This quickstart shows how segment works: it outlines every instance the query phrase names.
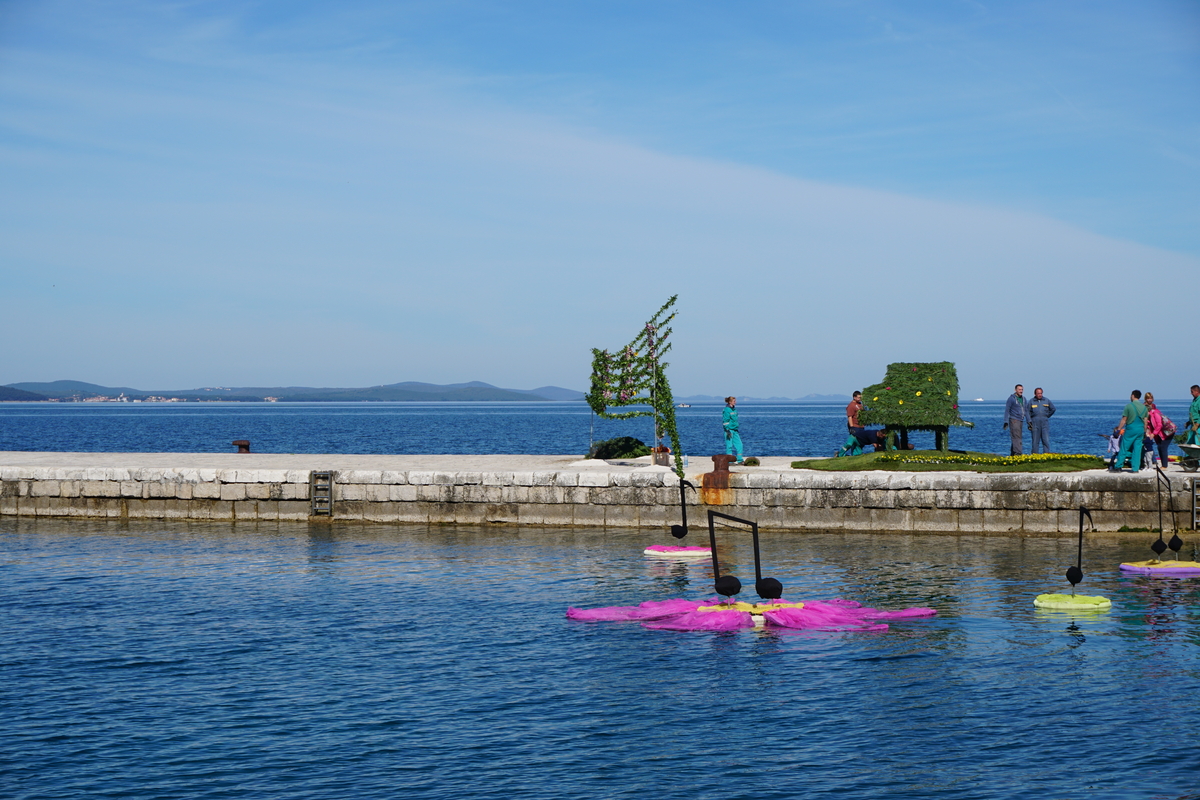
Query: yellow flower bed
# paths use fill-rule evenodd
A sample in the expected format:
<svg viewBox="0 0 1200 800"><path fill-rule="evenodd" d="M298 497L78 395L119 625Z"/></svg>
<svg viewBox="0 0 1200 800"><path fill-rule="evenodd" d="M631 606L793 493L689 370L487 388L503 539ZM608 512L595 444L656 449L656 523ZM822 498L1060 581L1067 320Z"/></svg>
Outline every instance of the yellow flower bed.
<svg viewBox="0 0 1200 800"><path fill-rule="evenodd" d="M979 456L950 453L911 454L899 453L885 453L874 459L878 462L898 463L947 464L981 464L1012 465L1041 462L1093 458L1098 457L1086 454L1034 454L1014 456Z"/></svg>

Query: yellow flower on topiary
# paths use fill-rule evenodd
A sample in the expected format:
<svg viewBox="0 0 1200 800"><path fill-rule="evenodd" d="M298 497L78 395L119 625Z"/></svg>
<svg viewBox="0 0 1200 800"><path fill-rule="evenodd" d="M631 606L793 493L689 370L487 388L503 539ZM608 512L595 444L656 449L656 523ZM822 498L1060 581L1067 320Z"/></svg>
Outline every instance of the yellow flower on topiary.
<svg viewBox="0 0 1200 800"><path fill-rule="evenodd" d="M904 402L903 400L900 400L899 403L900 404L902 405Z"/></svg>
<svg viewBox="0 0 1200 800"><path fill-rule="evenodd" d="M918 397L922 395L922 392L918 391L917 393L916 391L916 396L918 396Z"/></svg>

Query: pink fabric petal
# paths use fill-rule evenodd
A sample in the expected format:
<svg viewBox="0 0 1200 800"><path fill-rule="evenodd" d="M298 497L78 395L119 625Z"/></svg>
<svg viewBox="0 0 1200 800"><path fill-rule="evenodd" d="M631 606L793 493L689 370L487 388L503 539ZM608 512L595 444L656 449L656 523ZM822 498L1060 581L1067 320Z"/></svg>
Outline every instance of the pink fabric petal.
<svg viewBox="0 0 1200 800"><path fill-rule="evenodd" d="M933 608L917 607L893 611L886 611L862 606L854 601L836 600L828 603L808 601L802 609L789 608L766 612L765 616L767 623L781 627L830 631L858 630L862 631L885 630L889 627L885 623L871 621L888 619L892 620L933 616L937 613Z"/></svg>
<svg viewBox="0 0 1200 800"><path fill-rule="evenodd" d="M936 616L936 609L925 607L911 607L911 608L889 611L875 609L863 608L862 611L867 612L864 616L865 619L899 619L918 618Z"/></svg>
<svg viewBox="0 0 1200 800"><path fill-rule="evenodd" d="M618 606L590 609L568 608L566 614L567 618L579 621L639 621L659 619L695 610L704 603L682 599L673 599L662 601L646 601L637 606Z"/></svg>
<svg viewBox="0 0 1200 800"><path fill-rule="evenodd" d="M731 630L754 627L753 619L748 612L730 610L708 612L692 611L668 618L655 621L644 622L643 627L651 629L682 631L715 630Z"/></svg>
<svg viewBox="0 0 1200 800"><path fill-rule="evenodd" d="M882 623L871 624L856 609L815 601L806 601L804 608L788 608L765 612L764 616L768 624L787 628L828 631L870 631L887 630L888 626Z"/></svg>

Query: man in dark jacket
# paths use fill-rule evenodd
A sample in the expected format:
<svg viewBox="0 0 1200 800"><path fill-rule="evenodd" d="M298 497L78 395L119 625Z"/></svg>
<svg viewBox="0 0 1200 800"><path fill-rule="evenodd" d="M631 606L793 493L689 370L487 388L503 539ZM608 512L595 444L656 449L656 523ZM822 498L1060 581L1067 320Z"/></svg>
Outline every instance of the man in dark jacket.
<svg viewBox="0 0 1200 800"><path fill-rule="evenodd" d="M1042 388L1035 388L1034 396L1028 405L1028 414L1032 435L1032 453L1050 453L1049 434L1049 419L1055 413L1056 409L1053 403L1044 397Z"/></svg>
<svg viewBox="0 0 1200 800"><path fill-rule="evenodd" d="M1028 419L1027 410L1023 396L1023 385L1017 384L1013 393L1006 402L1004 427L1009 429L1011 442L1010 455L1021 455L1023 451L1023 429Z"/></svg>

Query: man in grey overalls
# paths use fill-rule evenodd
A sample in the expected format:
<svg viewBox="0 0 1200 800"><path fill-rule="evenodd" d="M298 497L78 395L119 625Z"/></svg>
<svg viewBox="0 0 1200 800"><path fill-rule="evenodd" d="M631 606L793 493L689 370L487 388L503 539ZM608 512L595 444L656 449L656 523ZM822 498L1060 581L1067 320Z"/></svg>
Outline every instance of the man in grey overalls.
<svg viewBox="0 0 1200 800"><path fill-rule="evenodd" d="M1049 434L1049 419L1055 413L1056 409L1053 403L1044 397L1042 388L1035 388L1033 397L1028 404L1028 413L1032 434L1032 453L1050 453Z"/></svg>
<svg viewBox="0 0 1200 800"><path fill-rule="evenodd" d="M1011 447L1010 456L1023 455L1023 428L1027 423L1028 417L1022 385L1017 384L1013 393L1006 402L1005 413L1005 422L1003 427L1009 429L1011 441Z"/></svg>

